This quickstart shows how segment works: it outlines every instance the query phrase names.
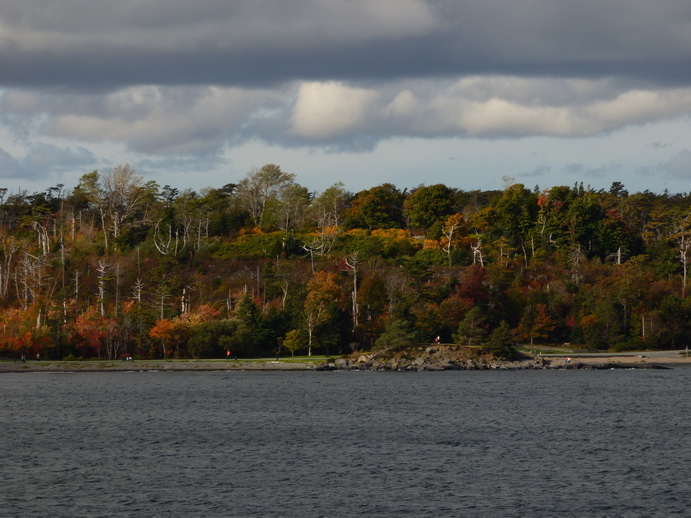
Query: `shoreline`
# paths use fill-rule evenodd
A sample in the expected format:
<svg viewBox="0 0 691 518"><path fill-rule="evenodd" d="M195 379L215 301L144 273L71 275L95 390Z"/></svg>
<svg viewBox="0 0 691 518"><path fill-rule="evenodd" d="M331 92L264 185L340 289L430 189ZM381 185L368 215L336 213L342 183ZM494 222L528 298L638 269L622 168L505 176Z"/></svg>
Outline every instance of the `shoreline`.
<svg viewBox="0 0 691 518"><path fill-rule="evenodd" d="M5 373L41 372L49 373L54 372L58 373L67 372L106 372L199 371L301 371L316 370L320 362L264 361L220 360L143 360L127 361L117 360L53 361L43 361L27 360L26 362L16 361L0 361L0 374Z"/></svg>
<svg viewBox="0 0 691 518"><path fill-rule="evenodd" d="M687 367L691 366L691 357L680 356L650 357L643 353L639 354L623 356L569 355L550 357L542 357L551 364L552 368L579 368L579 366L585 366L585 368L605 368L609 366L612 368L664 368ZM570 362L567 362L566 357L572 358Z"/></svg>
<svg viewBox="0 0 691 518"><path fill-rule="evenodd" d="M280 360L276 361L229 360L140 360L132 361L110 360L64 361L0 361L0 374L5 373L40 372L47 373L92 372L141 372L164 371L190 372L231 371L312 371L347 370L399 370L362 367L347 364L342 360L336 359L329 362L318 360L305 362ZM643 353L639 354L610 356L606 355L551 355L535 356L521 362L491 362L474 367L422 368L417 370L512 370L596 369L600 370L617 369L667 369L681 367L691 367L691 357L679 356L650 357Z"/></svg>

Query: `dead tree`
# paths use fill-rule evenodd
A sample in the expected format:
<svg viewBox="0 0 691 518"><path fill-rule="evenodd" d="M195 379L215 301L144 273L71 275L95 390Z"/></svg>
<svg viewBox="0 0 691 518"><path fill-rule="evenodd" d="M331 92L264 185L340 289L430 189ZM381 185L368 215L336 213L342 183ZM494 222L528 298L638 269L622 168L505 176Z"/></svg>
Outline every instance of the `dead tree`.
<svg viewBox="0 0 691 518"><path fill-rule="evenodd" d="M355 252L345 259L345 263L348 268L352 270L353 274L353 288L351 292L353 324L353 330L358 326L358 312L359 312L357 300L358 267L359 265L358 252Z"/></svg>

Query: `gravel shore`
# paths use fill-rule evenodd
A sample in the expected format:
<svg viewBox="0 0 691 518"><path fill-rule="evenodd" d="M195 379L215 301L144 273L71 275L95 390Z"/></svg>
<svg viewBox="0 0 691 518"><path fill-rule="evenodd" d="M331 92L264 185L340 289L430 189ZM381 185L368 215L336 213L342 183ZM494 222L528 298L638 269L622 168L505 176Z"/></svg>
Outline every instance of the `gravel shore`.
<svg viewBox="0 0 691 518"><path fill-rule="evenodd" d="M681 355L671 356L647 356L644 352L638 355L620 356L581 356L577 355L569 356L570 361L567 361L567 357L546 357L545 360L553 367L574 367L579 365L590 367L600 367L609 365L622 368L649 368L657 366L670 368L679 367L691 366L691 359Z"/></svg>
<svg viewBox="0 0 691 518"><path fill-rule="evenodd" d="M0 361L0 373L11 372L97 372L120 371L302 371L315 370L324 365L323 361L298 362L281 360L277 361L223 360L149 360L127 361L41 361L27 360L26 362L16 361ZM543 356L545 365L551 368L606 368L610 366L614 368L652 368L657 366L670 368L691 366L691 359L682 355L670 356L648 356L643 353L636 355L621 356L581 355L563 356L553 357Z"/></svg>
<svg viewBox="0 0 691 518"><path fill-rule="evenodd" d="M16 361L6 361L0 362L0 373L5 372L88 372L127 371L224 371L228 370L261 371L314 370L318 362L265 361L223 360L169 360L113 361L27 361L26 362Z"/></svg>

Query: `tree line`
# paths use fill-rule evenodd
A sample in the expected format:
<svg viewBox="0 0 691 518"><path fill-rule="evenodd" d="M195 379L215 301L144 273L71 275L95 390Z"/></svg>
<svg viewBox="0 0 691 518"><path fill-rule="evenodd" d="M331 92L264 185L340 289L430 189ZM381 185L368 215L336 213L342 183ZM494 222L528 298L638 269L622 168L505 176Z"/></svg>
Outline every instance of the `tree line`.
<svg viewBox="0 0 691 518"><path fill-rule="evenodd" d="M498 334L525 344L568 342L579 347L617 350L683 347L691 327L691 303L686 293L691 232L691 197L687 194L640 192L630 194L619 181L606 190L575 185L531 189L506 177L502 191L465 190L440 184L401 190L389 182L352 194L339 182L321 192L312 192L274 163L251 171L238 183L195 191L143 180L127 163L109 170L86 173L71 190L61 184L33 194L0 189L0 353L7 357L39 355L44 358L99 357L179 358L266 355L304 353L337 354L435 341L480 345L496 342Z"/></svg>

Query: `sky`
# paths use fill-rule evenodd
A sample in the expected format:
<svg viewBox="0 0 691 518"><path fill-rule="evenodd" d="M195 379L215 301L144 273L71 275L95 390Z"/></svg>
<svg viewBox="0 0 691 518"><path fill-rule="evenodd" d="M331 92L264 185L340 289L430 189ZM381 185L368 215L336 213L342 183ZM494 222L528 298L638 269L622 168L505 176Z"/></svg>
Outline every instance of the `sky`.
<svg viewBox="0 0 691 518"><path fill-rule="evenodd" d="M506 176L531 188L583 183L599 190L621 181L629 191L691 192L691 3L686 0L396 0L106 0L3 0L0 4L0 187L40 192L59 183L73 189L83 174L128 162L146 181L196 190L234 183L268 162L276 164L316 193L340 181L353 192L389 182L402 189L438 183L461 189L502 189Z"/></svg>

